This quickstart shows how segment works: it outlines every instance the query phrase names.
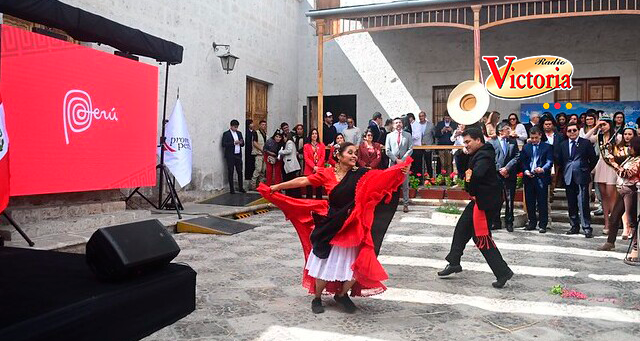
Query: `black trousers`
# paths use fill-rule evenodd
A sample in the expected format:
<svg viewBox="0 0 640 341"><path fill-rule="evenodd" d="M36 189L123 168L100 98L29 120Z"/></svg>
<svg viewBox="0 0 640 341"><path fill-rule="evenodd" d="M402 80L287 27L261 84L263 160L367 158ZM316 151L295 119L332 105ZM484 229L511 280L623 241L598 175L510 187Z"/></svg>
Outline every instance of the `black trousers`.
<svg viewBox="0 0 640 341"><path fill-rule="evenodd" d="M502 193L504 200L496 214L493 220L493 226L497 228L501 227L501 221L500 216L503 204L505 208L505 226L513 226L514 216L514 202L516 186L516 182L503 179L501 179L503 193Z"/></svg>
<svg viewBox="0 0 640 341"><path fill-rule="evenodd" d="M424 150L423 159L426 166L425 165L424 170L428 173L430 177L434 177L438 174L434 174L433 164L432 159L432 151Z"/></svg>
<svg viewBox="0 0 640 341"><path fill-rule="evenodd" d="M423 168L423 162L424 150L416 149L414 149L412 155L411 155L414 160L411 165L411 170L415 176L416 173L417 174L422 174L424 173ZM422 179L424 178L420 177L421 181L420 180L421 185L423 183Z"/></svg>
<svg viewBox="0 0 640 341"><path fill-rule="evenodd" d="M570 222L572 230L579 230L581 225L585 232L592 231L589 201L588 184L576 184L572 182L571 184L565 184Z"/></svg>
<svg viewBox="0 0 640 341"><path fill-rule="evenodd" d="M539 177L529 178L528 176L524 176L523 181L525 198L528 218L528 228L535 228L537 226L541 229L546 229L548 224L548 191L549 185L545 184L544 180Z"/></svg>
<svg viewBox="0 0 640 341"><path fill-rule="evenodd" d="M323 191L323 187L321 186L317 186L319 187L315 187L315 198L318 199L322 199ZM313 197L314 187L312 186L307 186L306 189L306 198L308 199L312 199Z"/></svg>
<svg viewBox="0 0 640 341"><path fill-rule="evenodd" d="M466 207L463 213L459 219L455 228L451 248L449 253L445 259L452 265L460 265L460 261L465 247L468 242L472 237L476 243L476 236L474 235L473 216L473 208L476 201L471 201ZM511 271L496 246L489 249L480 249L481 252L496 278L501 278L509 274ZM496 216L495 211L486 211L487 221L488 226L491 226L492 218Z"/></svg>
<svg viewBox="0 0 640 341"><path fill-rule="evenodd" d="M228 182L231 193L235 193L233 182L234 167L237 174L238 182L238 189L243 191L242 160L242 154L234 154L233 158L226 158L227 167L228 175Z"/></svg>
<svg viewBox="0 0 640 341"><path fill-rule="evenodd" d="M301 198L301 189L299 188L294 188L290 189L286 189L285 192L286 195L295 198ZM287 174L283 172L283 182L285 182L297 178L299 174L299 171L295 171Z"/></svg>
<svg viewBox="0 0 640 341"><path fill-rule="evenodd" d="M252 180L253 174L255 170L255 155L252 155L248 154L250 155L245 155L245 180Z"/></svg>

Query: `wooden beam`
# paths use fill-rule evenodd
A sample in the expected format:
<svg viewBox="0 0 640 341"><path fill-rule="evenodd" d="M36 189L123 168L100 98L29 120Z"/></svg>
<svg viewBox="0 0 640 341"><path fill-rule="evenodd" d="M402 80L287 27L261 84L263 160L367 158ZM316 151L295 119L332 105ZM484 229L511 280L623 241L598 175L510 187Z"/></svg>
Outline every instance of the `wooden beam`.
<svg viewBox="0 0 640 341"><path fill-rule="evenodd" d="M471 6L474 16L473 33L474 31L474 81L479 82L480 80L480 71L481 65L480 60L481 56L480 33L480 11L482 7L481 5L475 5Z"/></svg>
<svg viewBox="0 0 640 341"><path fill-rule="evenodd" d="M317 35L318 39L317 46L318 51L317 72L317 85L318 89L317 100L317 123L317 127L319 135L319 141L322 141L323 137L323 120L324 116L323 101L323 58L324 40L325 20L317 20L316 23Z"/></svg>

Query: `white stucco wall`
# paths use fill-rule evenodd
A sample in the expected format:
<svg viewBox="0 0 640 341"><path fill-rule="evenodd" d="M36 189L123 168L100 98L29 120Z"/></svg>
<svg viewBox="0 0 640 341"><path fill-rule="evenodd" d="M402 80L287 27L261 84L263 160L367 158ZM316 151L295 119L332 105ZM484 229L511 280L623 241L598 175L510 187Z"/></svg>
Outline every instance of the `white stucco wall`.
<svg viewBox="0 0 640 341"><path fill-rule="evenodd" d="M169 117L175 101L178 86L193 143L193 179L189 189L206 190L221 189L226 186L226 174L220 142L222 133L226 130L231 119L238 119L244 132L246 84L247 76L270 83L268 98L269 132L283 121L293 121L293 115L298 112L296 98L298 91L298 23L306 21L299 0L185 0L181 1L131 0L64 0L64 2L167 40L174 41L184 47L183 64L171 66L169 71L168 112ZM222 70L220 60L214 53L212 46L213 41L220 44L230 44L232 53L240 58L232 72L227 74ZM158 132L160 128L164 90L165 69L163 64L159 70ZM158 64L148 58L141 58L142 62ZM111 52L111 47L95 47Z"/></svg>

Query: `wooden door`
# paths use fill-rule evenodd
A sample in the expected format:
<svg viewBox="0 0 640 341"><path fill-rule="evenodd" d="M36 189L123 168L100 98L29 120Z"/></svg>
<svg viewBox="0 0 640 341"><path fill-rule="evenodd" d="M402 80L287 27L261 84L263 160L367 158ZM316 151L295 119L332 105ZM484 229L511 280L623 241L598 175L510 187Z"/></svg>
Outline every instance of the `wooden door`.
<svg viewBox="0 0 640 341"><path fill-rule="evenodd" d="M604 78L596 78L574 79L572 81L573 88L570 90L563 90L555 91L554 94L555 102L604 102L619 101L619 95L620 91L619 82L619 77L608 77Z"/></svg>
<svg viewBox="0 0 640 341"><path fill-rule="evenodd" d="M268 90L268 84L254 79L247 78L246 89L246 119L252 119L256 124L260 121L263 120L267 121L268 111L268 98L267 94Z"/></svg>

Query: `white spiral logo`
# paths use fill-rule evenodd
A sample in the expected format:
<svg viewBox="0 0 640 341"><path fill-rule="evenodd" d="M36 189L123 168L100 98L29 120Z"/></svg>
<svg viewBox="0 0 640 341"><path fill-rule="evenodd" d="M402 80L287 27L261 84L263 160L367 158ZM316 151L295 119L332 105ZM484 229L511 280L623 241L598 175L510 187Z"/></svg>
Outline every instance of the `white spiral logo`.
<svg viewBox="0 0 640 341"><path fill-rule="evenodd" d="M114 121L118 120L116 111L114 107L110 112L103 111L97 108L93 108L90 95L86 92L81 90L69 90L64 98L63 107L63 121L66 144L69 144L69 131L77 133L82 132L89 129L94 119L98 120L101 119Z"/></svg>

